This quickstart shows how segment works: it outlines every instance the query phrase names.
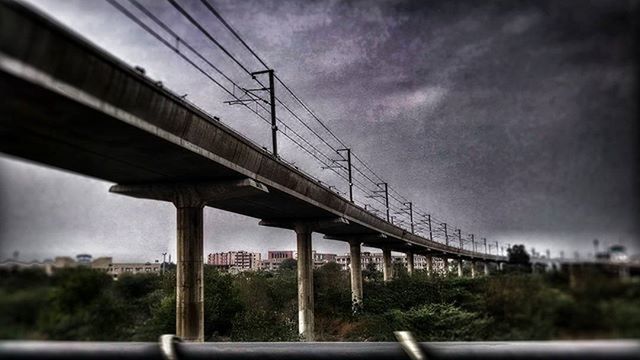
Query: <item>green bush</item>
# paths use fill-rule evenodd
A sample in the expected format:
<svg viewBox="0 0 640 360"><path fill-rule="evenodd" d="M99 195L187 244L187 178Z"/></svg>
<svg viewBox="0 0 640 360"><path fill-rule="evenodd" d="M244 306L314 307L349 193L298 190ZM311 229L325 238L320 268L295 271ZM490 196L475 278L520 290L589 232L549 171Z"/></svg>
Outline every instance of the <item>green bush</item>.
<svg viewBox="0 0 640 360"><path fill-rule="evenodd" d="M364 285L364 309L358 315L352 315L349 275L336 264L328 264L314 271L316 338L320 340L345 341L394 341L393 331L410 330L420 341L564 339L569 338L640 338L640 284L607 277L597 272L584 272L569 285L568 277L561 274L544 274L536 275L516 273L477 278L431 277L419 271L412 276L400 276L390 282L382 282L374 271ZM168 271L162 276L155 274L125 275L114 281L104 273L85 268L59 270L49 277L41 271L5 271L0 278L0 339L18 339L156 341L160 334L175 333L175 271ZM211 267L204 268L205 319L205 340L212 341L297 341L297 284L295 267L272 272L223 273Z"/></svg>

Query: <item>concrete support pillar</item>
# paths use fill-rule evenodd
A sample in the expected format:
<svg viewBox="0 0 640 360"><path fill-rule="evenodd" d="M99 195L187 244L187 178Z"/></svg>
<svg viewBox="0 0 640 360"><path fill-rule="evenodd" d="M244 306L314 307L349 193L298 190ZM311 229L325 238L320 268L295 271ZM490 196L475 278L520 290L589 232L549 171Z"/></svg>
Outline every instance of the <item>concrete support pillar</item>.
<svg viewBox="0 0 640 360"><path fill-rule="evenodd" d="M569 286L571 289L575 289L576 288L578 283L576 273L575 265L571 264L568 264L569 276Z"/></svg>
<svg viewBox="0 0 640 360"><path fill-rule="evenodd" d="M296 225L295 229L297 236L297 271L298 293L298 314L299 334L302 341L314 341L314 305L313 282L313 267L312 244L312 232L308 226L300 225Z"/></svg>
<svg viewBox="0 0 640 360"><path fill-rule="evenodd" d="M462 277L463 276L463 272L462 261L463 260L459 259L457 261L457 271L458 277Z"/></svg>
<svg viewBox="0 0 640 360"><path fill-rule="evenodd" d="M407 258L407 271L409 276L411 276L413 274L414 270L414 254L410 252L409 252L406 254Z"/></svg>
<svg viewBox="0 0 640 360"><path fill-rule="evenodd" d="M391 281L393 276L393 267L391 254L391 250L387 249L383 249L383 280L386 282Z"/></svg>
<svg viewBox="0 0 640 360"><path fill-rule="evenodd" d="M445 276L449 274L449 263L448 258L442 258L443 262L444 274Z"/></svg>
<svg viewBox="0 0 640 360"><path fill-rule="evenodd" d="M263 185L251 179L236 180L215 182L142 184L120 184L112 186L109 192L139 198L172 202L177 209L177 259L176 282L176 335L186 341L197 341L202 342L204 338L204 303L203 280L203 209L204 205L218 200L260 195L268 193L268 189Z"/></svg>
<svg viewBox="0 0 640 360"><path fill-rule="evenodd" d="M483 262L483 265L484 275L487 276L489 275L489 269L488 264L487 262Z"/></svg>
<svg viewBox="0 0 640 360"><path fill-rule="evenodd" d="M499 271L503 271L504 269L504 263L502 262L501 261L498 265Z"/></svg>
<svg viewBox="0 0 640 360"><path fill-rule="evenodd" d="M426 271L428 276L431 276L433 273L433 259L431 255L427 255L426 258Z"/></svg>
<svg viewBox="0 0 640 360"><path fill-rule="evenodd" d="M476 277L476 263L475 261L471 261L471 277L474 278Z"/></svg>
<svg viewBox="0 0 640 360"><path fill-rule="evenodd" d="M351 241L349 242L350 248L350 276L351 284L352 306L353 314L359 313L362 308L363 298L363 291L361 257L361 242Z"/></svg>
<svg viewBox="0 0 640 360"><path fill-rule="evenodd" d="M185 341L195 341L200 342L204 341L204 303L203 280L203 206L192 206L188 207L177 207L177 261L176 284L177 288L176 295L176 335Z"/></svg>
<svg viewBox="0 0 640 360"><path fill-rule="evenodd" d="M620 280L621 279L628 279L630 276L630 268L627 266L622 264L620 266L619 264L619 269L618 271Z"/></svg>

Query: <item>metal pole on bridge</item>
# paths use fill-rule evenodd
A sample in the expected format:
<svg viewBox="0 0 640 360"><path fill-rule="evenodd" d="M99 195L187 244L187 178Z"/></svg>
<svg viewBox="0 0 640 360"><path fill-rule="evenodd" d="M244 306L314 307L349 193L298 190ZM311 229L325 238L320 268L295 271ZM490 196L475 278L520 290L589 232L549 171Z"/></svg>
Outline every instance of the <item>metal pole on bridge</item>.
<svg viewBox="0 0 640 360"><path fill-rule="evenodd" d="M274 72L271 68L268 72L269 76L269 81L270 103L271 122L272 134L272 141L273 153L275 157L278 157L277 140L277 126L275 98L274 77Z"/></svg>
<svg viewBox="0 0 640 360"><path fill-rule="evenodd" d="M272 69L260 71L250 73L254 77L258 75L267 73L269 80L269 89L270 102L269 100L270 108L271 121L272 139L272 149L274 157L278 157L277 136L277 129L278 131L277 123L275 97L274 74L274 70Z"/></svg>
<svg viewBox="0 0 640 360"><path fill-rule="evenodd" d="M474 234L470 234L471 238L473 252L476 252L475 237L475 235Z"/></svg>
<svg viewBox="0 0 640 360"><path fill-rule="evenodd" d="M447 224L445 223L441 224L443 225L445 237L445 243L448 247L449 245L449 239L447 229Z"/></svg>
<svg viewBox="0 0 640 360"><path fill-rule="evenodd" d="M385 195L385 200L386 214L386 218L388 222L391 220L390 215L389 203L388 188L388 183L384 182L382 183L377 183L376 185L379 187L383 187Z"/></svg>
<svg viewBox="0 0 640 360"><path fill-rule="evenodd" d="M415 234L414 230L413 211L413 209L412 202L405 202L407 203L403 203L403 205L408 206L408 209L410 217L410 225L412 235L414 232Z"/></svg>
<svg viewBox="0 0 640 360"><path fill-rule="evenodd" d="M341 152L342 151L346 152L347 156L346 158L348 175L349 189L349 198L351 202L354 202L353 197L353 189L352 172L351 151L348 147L343 149L338 149L337 152Z"/></svg>

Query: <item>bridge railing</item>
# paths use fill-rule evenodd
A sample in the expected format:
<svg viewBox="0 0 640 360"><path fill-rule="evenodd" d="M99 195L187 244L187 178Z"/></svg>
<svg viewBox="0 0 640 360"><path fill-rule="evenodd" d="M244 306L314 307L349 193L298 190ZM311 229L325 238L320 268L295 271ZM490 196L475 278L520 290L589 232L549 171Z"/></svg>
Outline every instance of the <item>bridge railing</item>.
<svg viewBox="0 0 640 360"><path fill-rule="evenodd" d="M295 359L329 359L333 360L360 359L374 360L379 359L545 359L578 359L582 360L601 359L616 360L640 358L640 341L561 341L539 342L451 342L415 343L420 357L413 356L398 342L352 342L280 343L177 343L169 347L162 346L163 343L27 341L8 341L0 342L0 359L66 359L70 360L83 359L211 359L222 360L243 359L278 359L282 360Z"/></svg>

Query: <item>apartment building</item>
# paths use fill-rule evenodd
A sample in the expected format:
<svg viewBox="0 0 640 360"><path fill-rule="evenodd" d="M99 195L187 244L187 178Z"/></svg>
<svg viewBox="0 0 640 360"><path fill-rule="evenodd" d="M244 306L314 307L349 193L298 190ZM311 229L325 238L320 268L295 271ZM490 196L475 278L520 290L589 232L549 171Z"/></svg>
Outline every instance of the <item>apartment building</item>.
<svg viewBox="0 0 640 360"><path fill-rule="evenodd" d="M209 265L215 266L222 269L234 271L256 270L260 268L261 262L261 254L242 250L240 251L233 251L213 253L208 254L207 263Z"/></svg>
<svg viewBox="0 0 640 360"><path fill-rule="evenodd" d="M290 250L278 250L274 251L267 251L267 259L262 260L261 263L260 268L268 271L277 270L282 262L287 259L295 259L294 255L294 251Z"/></svg>

